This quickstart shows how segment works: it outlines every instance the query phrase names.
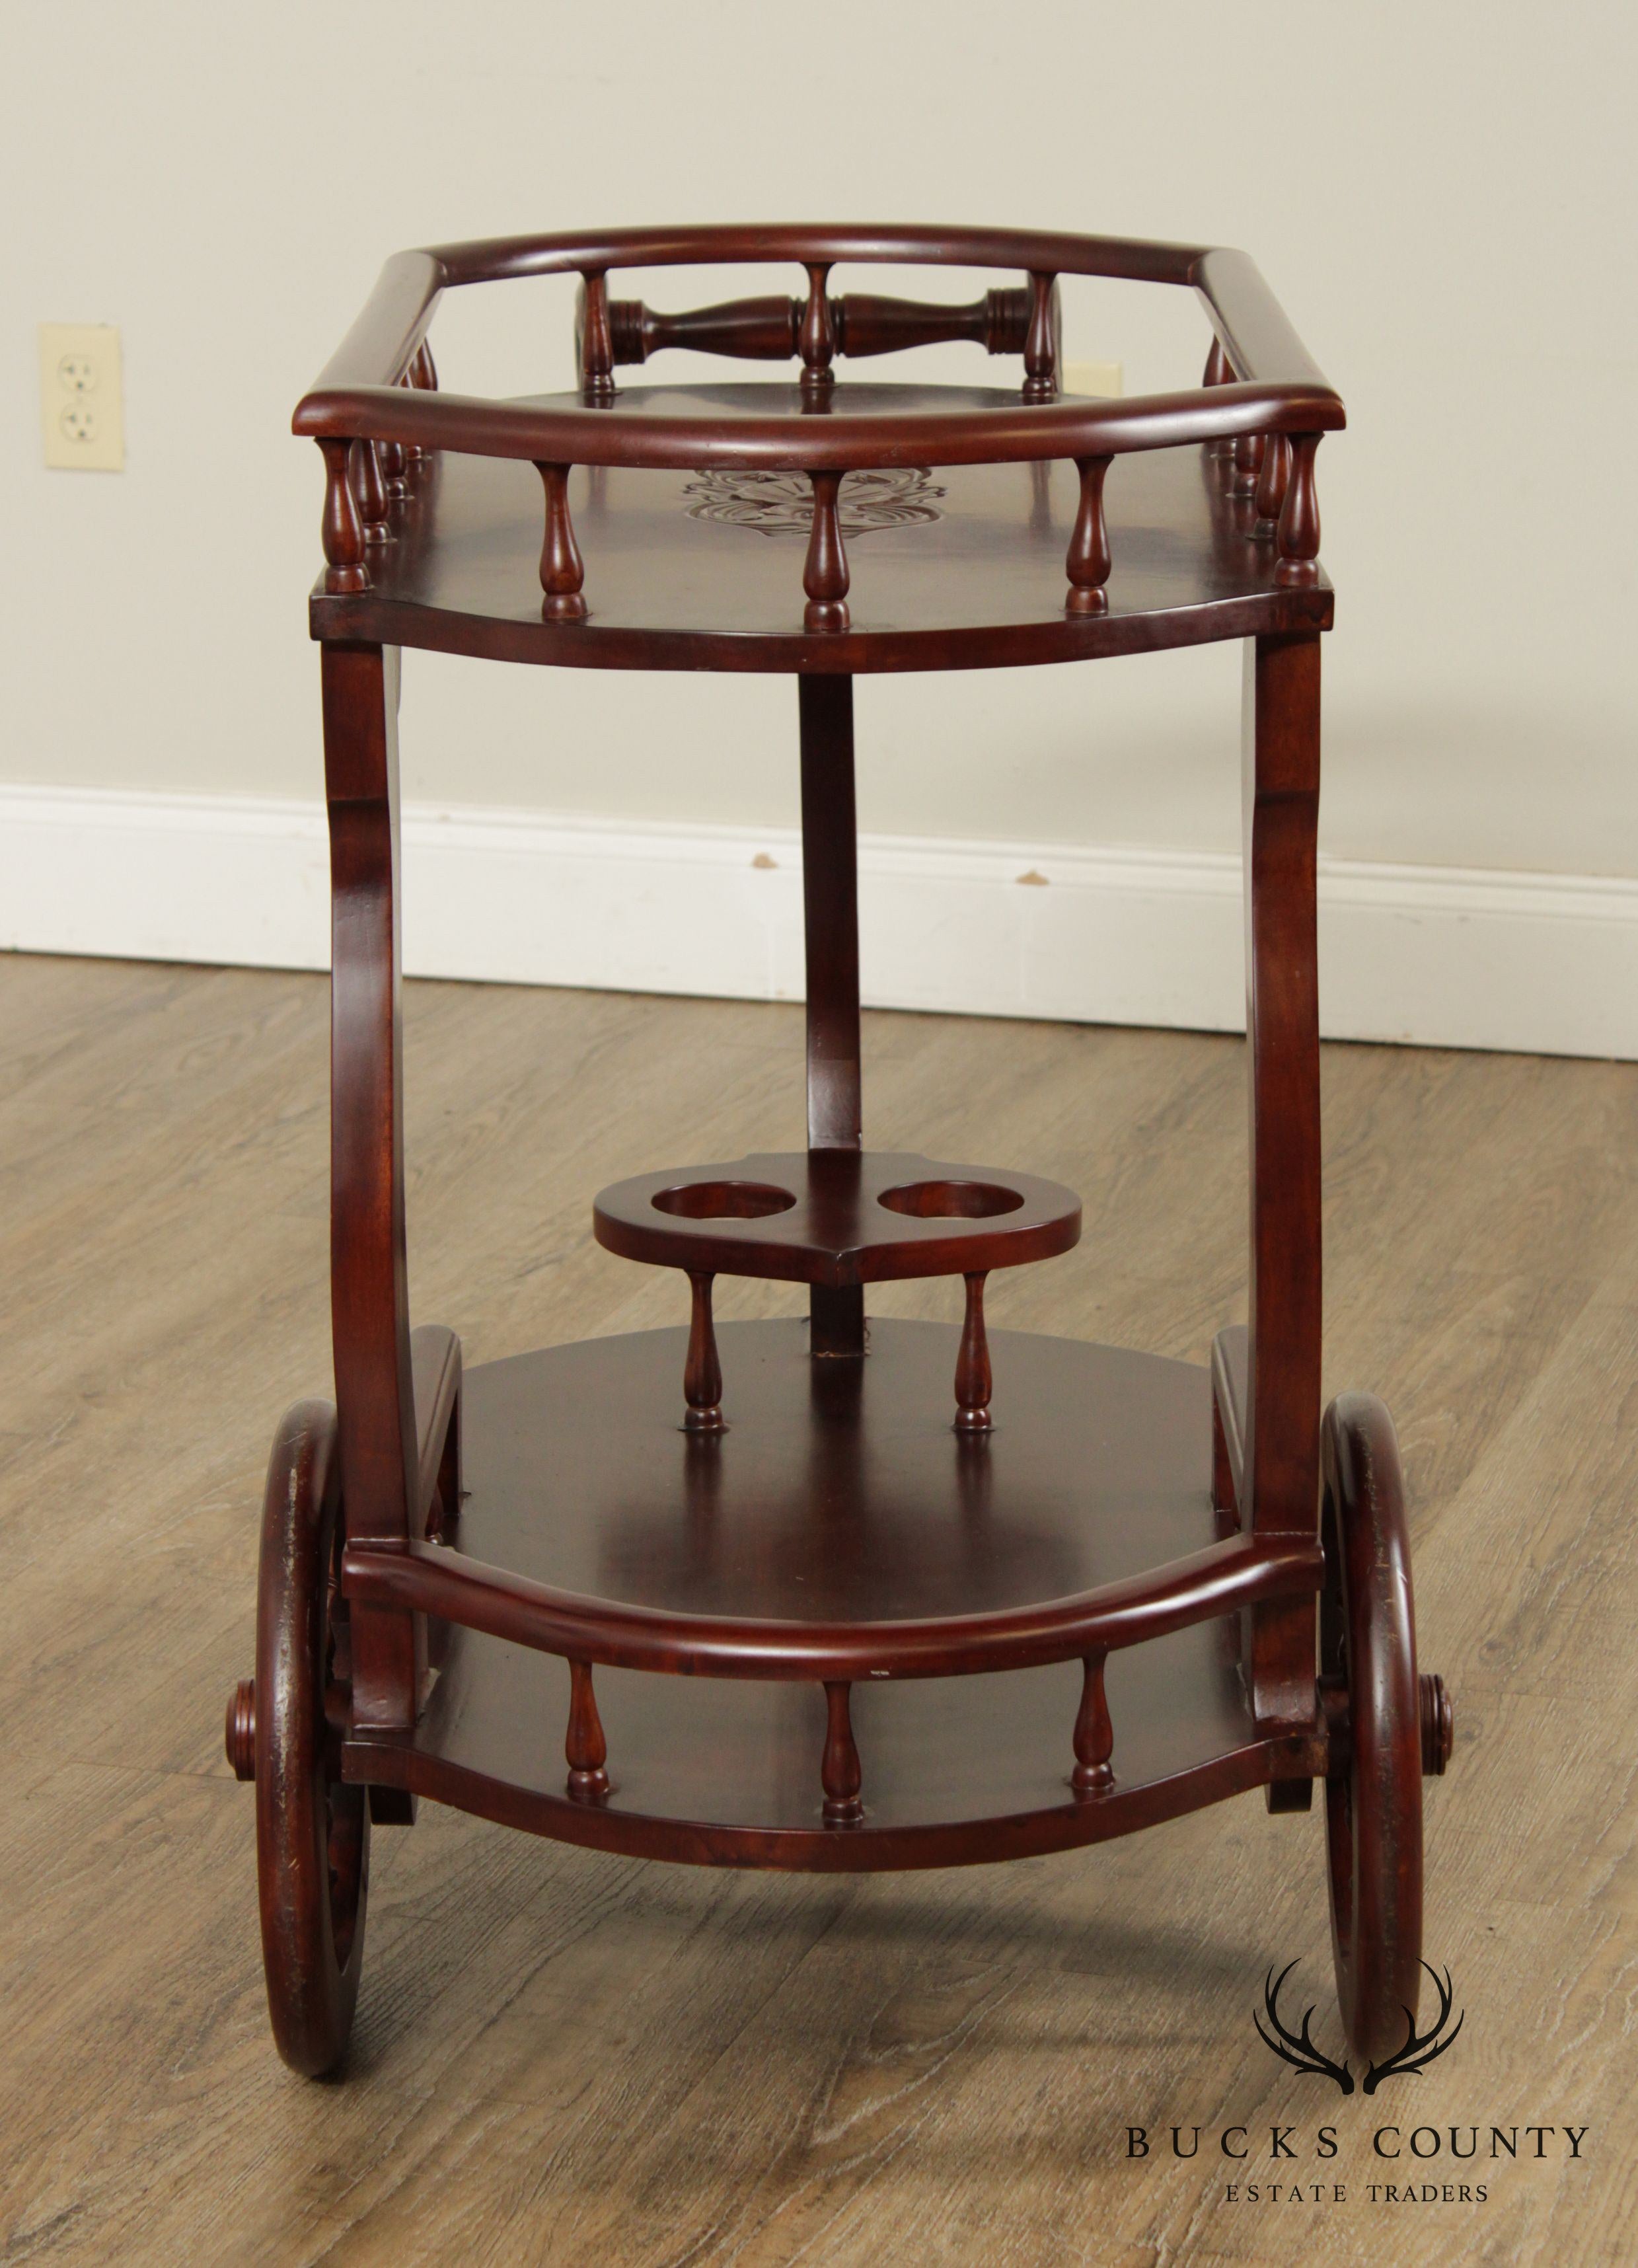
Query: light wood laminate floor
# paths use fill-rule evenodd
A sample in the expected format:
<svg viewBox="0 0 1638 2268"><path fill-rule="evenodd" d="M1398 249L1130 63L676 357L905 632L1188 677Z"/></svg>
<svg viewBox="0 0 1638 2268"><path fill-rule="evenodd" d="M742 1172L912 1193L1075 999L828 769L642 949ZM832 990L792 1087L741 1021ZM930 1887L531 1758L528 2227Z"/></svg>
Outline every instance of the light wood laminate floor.
<svg viewBox="0 0 1638 2268"><path fill-rule="evenodd" d="M1609 2262L1638 2258L1633 1765L1638 1616L1638 1067L1361 1047L1326 1050L1326 1390L1370 1386L1395 1410L1409 1471L1423 1656L1455 1694L1457 1757L1429 1794L1428 1952L1453 1973L1465 2031L1429 2072L1349 2099L1274 2062L1251 2025L1267 1964L1292 1961L1333 2048L1320 1815L1272 1820L1252 1798L1099 1850L997 1868L852 1880L694 1872L582 1854L426 1807L412 1832L377 1831L362 2007L347 2077L317 2087L285 2073L267 2036L257 1949L252 1793L227 1776L219 1727L229 1684L250 1668L261 1471L282 1407L327 1386L325 983L309 976L0 957L0 2261L63 2263L847 2264ZM413 1309L458 1328L472 1361L555 1340L683 1320L679 1280L611 1258L591 1238L591 1194L618 1174L802 1140L800 1009L425 983L406 988ZM1218 1037L878 1014L866 1020L866 1125L874 1142L1029 1168L1082 1189L1087 1232L1074 1255L992 1280L992 1320L1199 1359L1245 1302L1243 1049ZM949 1285L879 1292L876 1311L954 1315ZM788 1289L723 1283L724 1314L794 1311ZM1372 2154L1385 2125L1441 2138L1436 2160ZM1484 2156L1490 2126L1555 2129L1511 2162ZM1451 2125L1479 2127L1480 2161L1451 2164ZM1422 2200L1420 2187L1465 2180L1487 2202ZM1246 2129L1247 2163L1221 2154L1229 2127ZM1276 2124L1300 2155L1268 2162Z"/></svg>

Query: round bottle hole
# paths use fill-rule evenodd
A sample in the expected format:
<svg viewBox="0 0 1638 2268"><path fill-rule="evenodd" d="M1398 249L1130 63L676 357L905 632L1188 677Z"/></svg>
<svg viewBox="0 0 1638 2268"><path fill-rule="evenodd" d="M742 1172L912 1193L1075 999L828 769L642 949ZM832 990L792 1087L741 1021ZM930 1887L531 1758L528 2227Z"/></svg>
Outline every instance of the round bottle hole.
<svg viewBox="0 0 1638 2268"><path fill-rule="evenodd" d="M881 1192L878 1203L896 1213L926 1219L985 1219L1020 1210L1025 1201L1021 1193L1003 1186L976 1182L942 1180L901 1184Z"/></svg>
<svg viewBox="0 0 1638 2268"><path fill-rule="evenodd" d="M796 1205L795 1194L778 1186L751 1182L716 1181L688 1183L657 1192L650 1200L654 1208L670 1215L696 1220L757 1219L783 1212Z"/></svg>

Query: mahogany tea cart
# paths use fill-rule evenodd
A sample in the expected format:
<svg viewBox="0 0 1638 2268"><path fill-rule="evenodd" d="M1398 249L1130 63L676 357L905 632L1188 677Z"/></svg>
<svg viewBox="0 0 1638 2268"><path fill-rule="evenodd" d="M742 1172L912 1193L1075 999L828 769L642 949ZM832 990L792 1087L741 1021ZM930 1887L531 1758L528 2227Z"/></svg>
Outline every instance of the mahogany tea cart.
<svg viewBox="0 0 1638 2268"><path fill-rule="evenodd" d="M371 1824L408 1823L419 1796L595 1849L703 1864L848 1871L996 1860L1094 1843L1259 1787L1274 1812L1304 1811L1324 1784L1337 1985L1353 2050L1377 2059L1414 2028L1421 1951L1421 1775L1445 1768L1452 1719L1439 1680L1418 1675L1399 1454L1386 1410L1357 1395L1320 1409L1319 1102L1315 924L1320 644L1333 604L1319 567L1315 451L1344 413L1245 255L1197 247L997 230L784 225L518 238L400 254L294 421L324 453L324 577L316 590L333 881L332 1279L336 1403L297 1403L276 1437L263 1513L255 1672L229 1705L228 1755L255 1787L262 1942L275 2038L297 2070L327 2072L345 2049L361 1970ZM594 1233L612 1252L687 1275L688 1327L561 1345L464 1372L452 1331L409 1322L404 1219L395 722L403 645L574 667L788 672L798 688L807 980L807 1150L665 1167L600 1193ZM1061 663L1221 639L1245 640L1252 1246L1248 1326L1219 1334L1209 1366L984 1326L988 1273L1064 1253L1082 1231L1073 1193L1008 1167L870 1152L862 1143L852 681L857 674ZM577 272L579 387L511 401L441 393L427 338L442 292L477 282ZM1115 276L1194 290L1214 333L1201 384L1135 400L1072 398L1061 387L1059 277ZM673 314L611 293L617 270L789 261L802 288ZM1021 386L843 381L836 365L938 340L1022 361ZM885 261L1002 271L982 298L936 305L834 288L835 268ZM629 384L622 378L676 346L799 365L795 383ZM865 1286L924 1274L963 1278L961 1323L866 1321ZM715 1328L711 1286L725 1272L807 1286L805 1316Z"/></svg>

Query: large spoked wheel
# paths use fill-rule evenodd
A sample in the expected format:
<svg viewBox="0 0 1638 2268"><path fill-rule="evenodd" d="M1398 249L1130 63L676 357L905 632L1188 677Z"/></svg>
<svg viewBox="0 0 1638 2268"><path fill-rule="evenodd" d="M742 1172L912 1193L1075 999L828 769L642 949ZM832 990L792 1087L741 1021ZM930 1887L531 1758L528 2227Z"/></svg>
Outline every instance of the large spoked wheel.
<svg viewBox="0 0 1638 2268"><path fill-rule="evenodd" d="M293 2070L315 2078L334 2069L345 2050L354 2015L364 1933L370 1831L366 1790L341 1783L335 1751L351 1676L347 1608L338 1585L342 1533L334 1410L328 1403L305 1401L288 1411L275 1440L268 1471L261 1544L256 1672L253 1686L241 1686L230 1708L227 1746L237 1770L255 1780L261 1926L269 2014L278 2051Z"/></svg>
<svg viewBox="0 0 1638 2268"><path fill-rule="evenodd" d="M1451 1749L1451 1712L1440 1679L1418 1677L1409 1550L1398 1442L1388 1410L1370 1395L1347 1395L1328 1408L1322 1426L1322 1526L1326 1570L1321 1602L1321 1690L1336 1739L1337 1759L1326 1786L1330 1898L1336 1980L1345 2031L1355 2053L1373 2063L1395 2053L1414 2028L1421 1970L1423 1857L1421 1781L1423 1771L1443 1771Z"/></svg>

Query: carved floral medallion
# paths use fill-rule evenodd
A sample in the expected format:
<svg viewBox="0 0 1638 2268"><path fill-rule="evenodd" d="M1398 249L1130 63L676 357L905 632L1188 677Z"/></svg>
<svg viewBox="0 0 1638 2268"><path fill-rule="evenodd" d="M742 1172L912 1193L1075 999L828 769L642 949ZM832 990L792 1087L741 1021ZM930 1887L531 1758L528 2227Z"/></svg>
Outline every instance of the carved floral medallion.
<svg viewBox="0 0 1638 2268"><path fill-rule="evenodd" d="M799 472L709 471L686 484L689 517L746 526L769 535L809 535L812 517L812 490L807 477ZM880 529L934 521L942 517L933 500L943 498L947 491L934 482L929 468L907 468L882 470L855 470L845 475L839 491L838 515L843 538L856 538Z"/></svg>

